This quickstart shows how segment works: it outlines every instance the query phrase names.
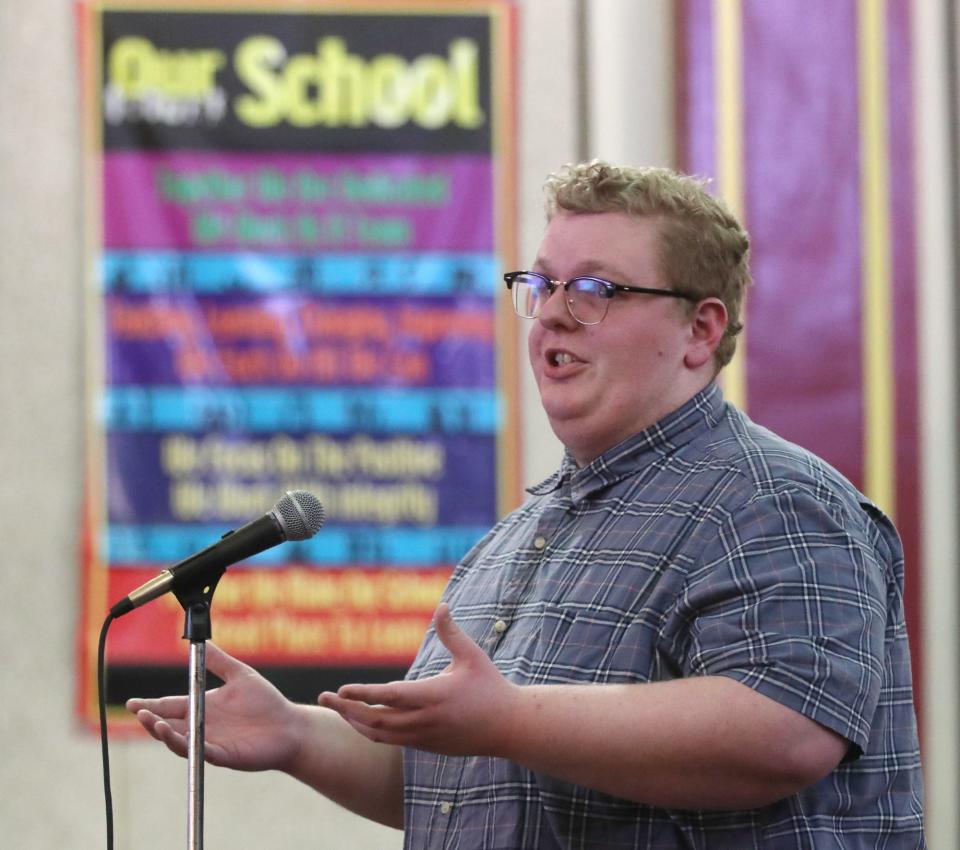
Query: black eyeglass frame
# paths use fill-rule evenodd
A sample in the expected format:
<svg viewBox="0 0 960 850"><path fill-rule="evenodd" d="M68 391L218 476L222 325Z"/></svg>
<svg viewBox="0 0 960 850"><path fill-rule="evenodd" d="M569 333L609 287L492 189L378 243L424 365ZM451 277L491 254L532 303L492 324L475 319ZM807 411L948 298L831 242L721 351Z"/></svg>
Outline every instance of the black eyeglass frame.
<svg viewBox="0 0 960 850"><path fill-rule="evenodd" d="M558 287L562 285L565 293L569 293L569 287L577 281L587 280L600 284L600 291L607 300L612 299L617 292L636 293L672 297L696 303L699 299L691 294L672 289L653 288L619 284L598 277L581 275L565 281L551 279L543 274L530 271L516 271L505 273L503 277L507 289L512 291L514 283L519 276L530 276L543 280L548 297L552 296ZM572 317L582 324L586 324L576 317L571 311ZM536 318L536 316L525 316L518 313L522 318ZM516 312L516 299L514 299L514 306Z"/></svg>

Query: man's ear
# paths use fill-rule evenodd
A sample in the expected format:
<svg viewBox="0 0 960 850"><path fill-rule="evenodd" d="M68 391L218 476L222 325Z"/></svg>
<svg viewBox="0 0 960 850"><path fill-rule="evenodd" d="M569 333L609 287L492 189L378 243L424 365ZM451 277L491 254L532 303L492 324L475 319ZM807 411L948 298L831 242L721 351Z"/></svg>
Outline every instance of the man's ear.
<svg viewBox="0 0 960 850"><path fill-rule="evenodd" d="M722 301L714 296L702 300L695 305L690 320L690 339L684 359L685 365L691 369L697 369L712 361L714 353L724 335L728 322L727 310Z"/></svg>

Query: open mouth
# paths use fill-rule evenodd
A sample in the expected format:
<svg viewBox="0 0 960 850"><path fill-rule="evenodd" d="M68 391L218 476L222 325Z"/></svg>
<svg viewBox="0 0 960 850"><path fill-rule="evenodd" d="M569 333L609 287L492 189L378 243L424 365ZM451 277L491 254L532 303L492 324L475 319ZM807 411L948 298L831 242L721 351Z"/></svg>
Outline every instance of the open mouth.
<svg viewBox="0 0 960 850"><path fill-rule="evenodd" d="M550 365L558 367L567 365L571 363L578 362L576 358L568 352L557 350L547 351L546 358Z"/></svg>

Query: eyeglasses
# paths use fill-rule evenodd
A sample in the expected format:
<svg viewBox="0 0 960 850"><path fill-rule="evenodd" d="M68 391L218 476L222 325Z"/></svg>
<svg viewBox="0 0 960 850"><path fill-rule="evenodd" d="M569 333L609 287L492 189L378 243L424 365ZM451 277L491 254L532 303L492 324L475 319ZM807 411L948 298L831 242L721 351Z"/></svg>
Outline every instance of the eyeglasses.
<svg viewBox="0 0 960 850"><path fill-rule="evenodd" d="M614 283L598 278L586 276L572 278L566 281L554 280L539 273L527 271L516 271L503 275L506 285L512 292L515 311L520 317L532 319L539 315L543 305L559 286L563 287L565 296L564 300L571 315L578 323L585 325L599 324L606 316L610 301L618 292L636 293L677 298L692 301L698 300L693 296L676 290L630 286Z"/></svg>

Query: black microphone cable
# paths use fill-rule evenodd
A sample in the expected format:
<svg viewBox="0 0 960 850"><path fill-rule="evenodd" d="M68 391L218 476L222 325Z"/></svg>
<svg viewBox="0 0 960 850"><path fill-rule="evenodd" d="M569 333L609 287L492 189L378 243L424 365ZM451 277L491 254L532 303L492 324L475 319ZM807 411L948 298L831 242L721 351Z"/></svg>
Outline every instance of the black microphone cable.
<svg viewBox="0 0 960 850"><path fill-rule="evenodd" d="M112 613L108 613L101 629L98 645L97 668L98 696L99 716L106 816L107 850L113 850L114 840L113 807L110 776L109 753L106 712L105 646L109 626L115 618Z"/></svg>

